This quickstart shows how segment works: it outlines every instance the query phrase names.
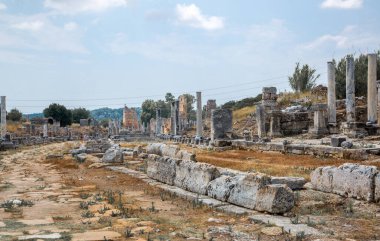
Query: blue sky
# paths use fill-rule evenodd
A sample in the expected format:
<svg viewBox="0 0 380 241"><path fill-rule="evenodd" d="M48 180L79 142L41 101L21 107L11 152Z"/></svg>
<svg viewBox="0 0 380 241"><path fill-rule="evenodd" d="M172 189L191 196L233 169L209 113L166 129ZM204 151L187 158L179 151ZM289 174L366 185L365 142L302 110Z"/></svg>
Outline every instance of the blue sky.
<svg viewBox="0 0 380 241"><path fill-rule="evenodd" d="M51 102L58 102L71 108L82 107L93 109L105 106L116 108L124 106L140 106L142 101L148 98L155 99L162 98L166 92L195 94L195 90L203 90L203 100L216 99L218 104L251 96L256 96L264 86L276 86L280 91L289 90L287 75L291 74L297 61L313 66L321 76L319 83L326 84L326 62L334 58L340 58L347 54L367 53L380 49L380 17L378 13L380 0L238 0L234 1L220 0L197 1L117 0L0 0L0 94L8 97L8 109L16 107L25 113L39 112Z"/></svg>

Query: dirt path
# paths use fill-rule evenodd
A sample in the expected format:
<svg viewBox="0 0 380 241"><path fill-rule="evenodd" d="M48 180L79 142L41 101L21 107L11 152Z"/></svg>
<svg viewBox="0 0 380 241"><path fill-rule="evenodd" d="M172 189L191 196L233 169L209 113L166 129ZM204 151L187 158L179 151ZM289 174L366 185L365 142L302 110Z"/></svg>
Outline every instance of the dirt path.
<svg viewBox="0 0 380 241"><path fill-rule="evenodd" d="M196 203L188 202L172 196L127 175L101 169L87 168L91 163L78 164L70 155L59 156L65 153L71 148L70 144L60 143L37 147L0 154L0 202L2 206L0 210L0 240L186 240L257 240L284 240L289 236L275 227L268 227L264 225L251 223L246 216L232 216L203 207ZM56 155L47 159L46 157L52 154Z"/></svg>

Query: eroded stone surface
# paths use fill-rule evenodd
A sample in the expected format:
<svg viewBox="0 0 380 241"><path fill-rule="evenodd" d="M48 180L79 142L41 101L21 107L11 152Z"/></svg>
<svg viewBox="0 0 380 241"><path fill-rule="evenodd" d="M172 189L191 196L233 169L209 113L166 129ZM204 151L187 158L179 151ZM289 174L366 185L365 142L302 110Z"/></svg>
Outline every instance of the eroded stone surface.
<svg viewBox="0 0 380 241"><path fill-rule="evenodd" d="M311 173L311 182L314 189L326 192L330 192L338 194L342 196L351 197L363 200L370 201L374 201L375 185L374 186L377 169L375 166L367 166L355 164L346 163L338 167L333 167L329 166L325 167L320 167L315 170Z"/></svg>

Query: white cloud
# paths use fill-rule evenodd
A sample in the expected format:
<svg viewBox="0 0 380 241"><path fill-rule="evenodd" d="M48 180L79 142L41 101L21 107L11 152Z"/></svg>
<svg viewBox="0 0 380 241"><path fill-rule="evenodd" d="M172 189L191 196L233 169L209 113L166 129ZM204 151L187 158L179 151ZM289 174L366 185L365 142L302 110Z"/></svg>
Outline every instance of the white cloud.
<svg viewBox="0 0 380 241"><path fill-rule="evenodd" d="M339 33L335 35L331 34L326 34L319 37L313 41L309 43L303 45L304 49L312 50L319 49L323 47L330 47L344 50L355 49L359 50L360 49L372 48L376 48L380 42L380 36L372 33L367 32L357 27L358 26L348 25Z"/></svg>
<svg viewBox="0 0 380 241"><path fill-rule="evenodd" d="M324 0L324 1L321 5L322 8L332 8L347 9L351 9L360 8L362 5L364 0Z"/></svg>
<svg viewBox="0 0 380 241"><path fill-rule="evenodd" d="M0 3L0 10L4 10L8 8L7 7L4 3Z"/></svg>
<svg viewBox="0 0 380 241"><path fill-rule="evenodd" d="M34 20L36 21L27 21L19 23L13 24L12 27L16 29L22 30L33 31L38 31L42 29L45 23L39 20Z"/></svg>
<svg viewBox="0 0 380 241"><path fill-rule="evenodd" d="M197 28L201 28L207 30L215 30L224 28L224 22L223 18L215 16L210 16L202 15L201 10L194 4L187 5L185 4L177 4L176 6L176 10L178 21L184 24L186 24L192 27Z"/></svg>
<svg viewBox="0 0 380 241"><path fill-rule="evenodd" d="M100 12L112 8L119 7L123 7L127 5L127 0L44 0L44 6L62 13L69 14L73 14L83 12Z"/></svg>
<svg viewBox="0 0 380 241"><path fill-rule="evenodd" d="M78 27L78 25L74 22L69 22L68 24L67 22L64 26L64 29L68 31L73 31L77 29Z"/></svg>

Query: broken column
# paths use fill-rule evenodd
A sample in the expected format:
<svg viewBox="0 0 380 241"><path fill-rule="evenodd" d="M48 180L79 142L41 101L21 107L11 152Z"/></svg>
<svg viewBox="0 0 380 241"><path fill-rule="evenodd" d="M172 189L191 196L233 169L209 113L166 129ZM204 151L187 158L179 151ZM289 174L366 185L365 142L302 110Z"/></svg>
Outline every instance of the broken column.
<svg viewBox="0 0 380 241"><path fill-rule="evenodd" d="M328 103L328 123L335 126L336 124L336 93L335 88L336 84L335 79L335 67L332 61L327 63L328 71L328 97L327 95Z"/></svg>
<svg viewBox="0 0 380 241"><path fill-rule="evenodd" d="M313 136L315 138L319 138L325 134L328 134L328 131L326 123L326 112L328 108L328 105L326 105L328 90L328 88L322 85L318 85L311 90L311 93L315 100L315 104L311 107L314 113L314 117L313 126L309 131Z"/></svg>
<svg viewBox="0 0 380 241"><path fill-rule="evenodd" d="M232 120L233 114L232 116L232 111L228 109L216 109L211 111L211 141L213 141L216 139L223 139L228 138L228 134L232 132Z"/></svg>
<svg viewBox="0 0 380 241"><path fill-rule="evenodd" d="M161 118L161 109L156 109L156 135L162 134L161 133L161 125L162 127Z"/></svg>
<svg viewBox="0 0 380 241"><path fill-rule="evenodd" d="M43 138L47 138L48 136L48 123L45 122L43 125Z"/></svg>
<svg viewBox="0 0 380 241"><path fill-rule="evenodd" d="M377 58L377 54L368 54L368 73L367 94L367 106L368 123L371 124L375 124L377 121L377 92L376 88L377 84L377 62L376 64Z"/></svg>
<svg viewBox="0 0 380 241"><path fill-rule="evenodd" d="M346 59L346 119L348 123L356 122L355 103L355 83L354 72L355 68L354 63L354 58L351 56L347 56Z"/></svg>
<svg viewBox="0 0 380 241"><path fill-rule="evenodd" d="M196 120L196 136L197 138L201 138L203 134L203 130L202 115L202 107L201 92L196 92L197 107Z"/></svg>
<svg viewBox="0 0 380 241"><path fill-rule="evenodd" d="M258 132L258 137L261 138L266 137L265 122L265 111L263 105L257 105L256 108L256 120Z"/></svg>
<svg viewBox="0 0 380 241"><path fill-rule="evenodd" d="M6 132L7 132L6 121L6 96L1 96L1 114L0 126L1 130L1 138L5 138Z"/></svg>

